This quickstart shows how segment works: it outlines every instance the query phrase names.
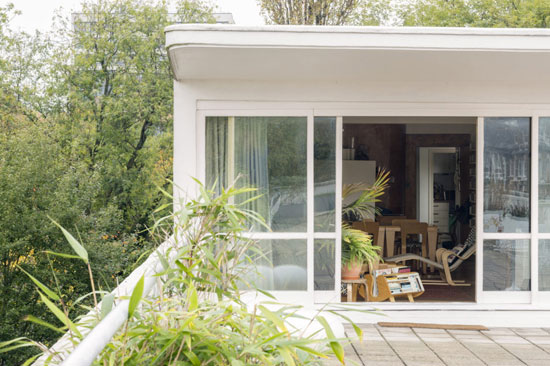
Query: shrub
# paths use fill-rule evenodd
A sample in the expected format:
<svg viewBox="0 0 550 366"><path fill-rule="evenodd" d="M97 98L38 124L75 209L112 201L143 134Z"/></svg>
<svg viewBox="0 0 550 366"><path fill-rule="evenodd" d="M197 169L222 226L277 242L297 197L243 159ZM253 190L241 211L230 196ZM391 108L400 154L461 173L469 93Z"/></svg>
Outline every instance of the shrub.
<svg viewBox="0 0 550 366"><path fill-rule="evenodd" d="M283 305L273 301L250 305L241 298L241 291L255 288L246 280L251 277L254 263L263 255L253 240L246 237L246 224L252 220L264 225L263 219L254 213L243 209L246 202L235 204L237 194L250 194L252 189L230 187L217 196L200 184L198 198L185 203L173 214L157 221L153 231L172 235L174 245L164 253L156 252L164 269L158 276L159 281L158 295L143 298L137 307L144 281L139 282L130 300L129 319L99 356L94 364L139 365L275 365L304 365L317 364L319 360L332 354L343 363L344 359L343 348L324 316L318 313L311 318L304 317L300 306ZM51 309L57 314L64 327L47 325L61 331L69 329L75 343L80 340L79 330L69 319L64 304L62 312L53 308L53 303L61 297L33 278L43 301L52 303ZM69 233L62 229L69 242L79 257L89 265L87 252ZM7 344L0 345L0 351L13 347L36 346L35 342L24 339L17 339ZM94 318L87 324L80 324L83 329L92 327L98 319ZM316 331L310 329L312 324L321 325ZM361 337L361 330L355 326L357 334ZM102 317L109 312L102 311ZM52 362L57 360L51 355Z"/></svg>

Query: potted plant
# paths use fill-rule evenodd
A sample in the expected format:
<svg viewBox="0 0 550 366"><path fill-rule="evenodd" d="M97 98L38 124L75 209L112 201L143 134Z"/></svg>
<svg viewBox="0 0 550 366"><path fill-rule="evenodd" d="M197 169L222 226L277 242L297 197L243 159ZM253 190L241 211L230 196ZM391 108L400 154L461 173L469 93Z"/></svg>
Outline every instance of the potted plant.
<svg viewBox="0 0 550 366"><path fill-rule="evenodd" d="M372 244L372 237L363 231L361 230L351 228L348 224L342 224L342 252L341 256L342 260L342 279L346 280L359 278L364 264L366 263L371 266L380 261L380 250L381 248Z"/></svg>
<svg viewBox="0 0 550 366"><path fill-rule="evenodd" d="M351 184L343 186L343 199L354 193L361 192L359 198L350 204L343 207L342 216L344 221L342 224L342 279L359 279L364 264L371 266L381 261L381 248L372 244L372 236L361 230L353 229L348 222L362 220L366 218L370 215L375 216L378 212L375 203L379 201L379 197L383 195L388 186L389 178L389 172L382 170L379 174L374 184L370 185L363 183Z"/></svg>

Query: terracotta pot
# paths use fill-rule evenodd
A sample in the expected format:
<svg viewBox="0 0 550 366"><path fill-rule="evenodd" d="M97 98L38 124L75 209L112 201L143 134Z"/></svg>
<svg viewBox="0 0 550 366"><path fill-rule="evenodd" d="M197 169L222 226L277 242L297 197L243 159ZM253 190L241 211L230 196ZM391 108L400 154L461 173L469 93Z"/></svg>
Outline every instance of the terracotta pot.
<svg viewBox="0 0 550 366"><path fill-rule="evenodd" d="M362 269L362 263L360 262L352 262L351 264L347 265L342 264L341 272L341 276L342 280L355 280L360 278L360 276Z"/></svg>

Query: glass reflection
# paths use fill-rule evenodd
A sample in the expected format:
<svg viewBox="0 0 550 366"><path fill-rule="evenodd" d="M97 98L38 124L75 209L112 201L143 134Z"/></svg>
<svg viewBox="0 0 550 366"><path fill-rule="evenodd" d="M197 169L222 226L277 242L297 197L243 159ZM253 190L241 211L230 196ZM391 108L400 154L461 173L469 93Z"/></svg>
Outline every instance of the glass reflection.
<svg viewBox="0 0 550 366"><path fill-rule="evenodd" d="M530 232L530 227L530 139L530 118L485 118L484 132L484 232Z"/></svg>
<svg viewBox="0 0 550 366"><path fill-rule="evenodd" d="M335 208L336 186L336 143L335 139L336 129L336 117L315 117L314 124L314 207L315 214L314 221L316 232L335 232Z"/></svg>
<svg viewBox="0 0 550 366"><path fill-rule="evenodd" d="M334 290L335 286L335 239L324 239L322 240L315 240L314 253L314 289L328 291Z"/></svg>
<svg viewBox="0 0 550 366"><path fill-rule="evenodd" d="M485 240L483 250L483 291L530 291L530 257L529 240Z"/></svg>
<svg viewBox="0 0 550 366"><path fill-rule="evenodd" d="M259 288L264 290L287 291L303 291L307 290L307 240L259 240L259 247L263 256L256 264L256 269L258 273L256 283Z"/></svg>
<svg viewBox="0 0 550 366"><path fill-rule="evenodd" d="M307 117L206 117L206 181L209 188L216 183L218 191L232 183L238 177L238 187L256 187L258 191L237 196L239 203L258 195L262 196L258 199L248 202L244 207L261 215L272 230L278 232L306 232L306 206L307 158L306 154L307 144ZM267 231L263 226L252 224L255 231Z"/></svg>
<svg viewBox="0 0 550 366"><path fill-rule="evenodd" d="M538 265L539 263L539 291L550 291L550 240L546 239L547 240L539 240Z"/></svg>
<svg viewBox="0 0 550 366"><path fill-rule="evenodd" d="M539 207L539 232L548 233L550 232L550 117L539 118L539 157L538 161L539 167L539 197L538 201Z"/></svg>

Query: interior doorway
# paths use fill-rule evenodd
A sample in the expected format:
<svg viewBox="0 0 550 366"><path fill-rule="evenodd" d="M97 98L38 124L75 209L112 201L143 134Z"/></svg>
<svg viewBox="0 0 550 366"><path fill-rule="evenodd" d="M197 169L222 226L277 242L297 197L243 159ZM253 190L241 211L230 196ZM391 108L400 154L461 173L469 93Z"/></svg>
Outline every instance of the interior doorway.
<svg viewBox="0 0 550 366"><path fill-rule="evenodd" d="M382 246L384 261L382 267L392 264L420 274L424 292L413 300L417 302L475 302L476 285L475 236L475 224L476 118L464 117L343 117L342 181L345 189L346 184L361 183L372 184L378 173L385 171L390 172L387 188L376 204L376 216L359 218L379 225L378 233L386 232L383 241L377 240ZM424 224L428 229L422 234L408 234L402 220ZM405 260L393 263L396 256L410 254L429 260L433 263L423 266L423 260ZM441 249L456 252L459 256L448 255L444 259L436 257L436 253ZM451 275L450 281L441 278L440 273L445 273L442 260L446 263ZM358 291L356 301L369 300L364 291ZM395 296L395 301L410 301L407 296ZM349 222L354 227L361 227L355 222ZM467 258L461 260L461 254L468 254ZM401 240L401 233L405 231L405 238ZM350 204L349 199L343 205Z"/></svg>

